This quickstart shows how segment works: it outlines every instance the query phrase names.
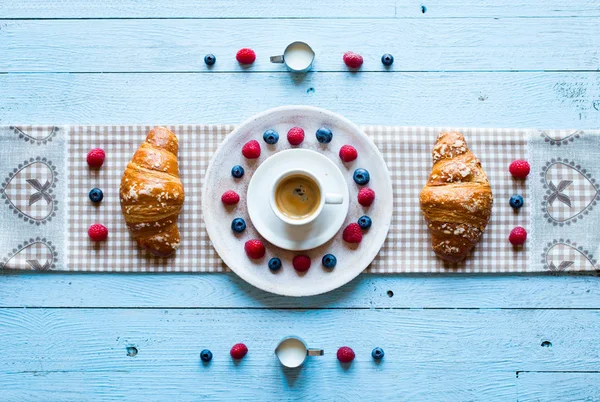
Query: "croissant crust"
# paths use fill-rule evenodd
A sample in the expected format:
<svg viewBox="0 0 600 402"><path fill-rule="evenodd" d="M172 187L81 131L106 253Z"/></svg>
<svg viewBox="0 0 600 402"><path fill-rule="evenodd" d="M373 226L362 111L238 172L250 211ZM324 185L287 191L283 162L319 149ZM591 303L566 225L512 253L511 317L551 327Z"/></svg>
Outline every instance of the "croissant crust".
<svg viewBox="0 0 600 402"><path fill-rule="evenodd" d="M433 251L441 258L446 261L455 263L464 260L471 250L479 240L491 216L493 197L488 180L479 160L472 154L467 145L463 134L456 132L441 132L432 151L433 167L428 181L420 194L420 206L431 234Z"/></svg>
<svg viewBox="0 0 600 402"><path fill-rule="evenodd" d="M183 205L185 195L183 186L179 176L178 157L178 139L172 132L163 127L155 127L149 133L128 164L122 177L120 188L120 197L121 207L128 229L139 246L158 256L167 256L173 253L179 246L180 236L177 224L178 216Z"/></svg>

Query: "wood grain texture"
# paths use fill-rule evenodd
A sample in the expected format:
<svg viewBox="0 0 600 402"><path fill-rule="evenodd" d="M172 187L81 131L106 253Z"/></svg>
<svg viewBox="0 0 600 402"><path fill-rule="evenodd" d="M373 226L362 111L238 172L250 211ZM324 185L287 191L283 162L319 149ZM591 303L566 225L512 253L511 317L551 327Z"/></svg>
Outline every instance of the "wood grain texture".
<svg viewBox="0 0 600 402"><path fill-rule="evenodd" d="M0 275L0 399L12 401L159 400L301 400L416 401L599 400L597 339L600 328L600 276L468 276L464 277L363 275L337 291L306 299L282 298L250 287L233 274L188 275L50 274L21 273ZM599 17L599 0L538 0L524 3L478 0L280 1L107 0L98 3L81 0L4 0L0 2L0 124L189 123L237 123L255 113L284 104L305 104L325 107L362 124L435 125L502 127L600 128ZM271 351L279 337L293 333L301 335L312 345L326 348L326 356L310 360L300 372L281 371ZM301 35L317 49L316 71L305 76L292 76L267 60ZM345 71L340 54L350 49L363 53L366 62L360 74ZM254 67L242 70L233 59L236 49L251 45L259 54ZM356 350L357 360L345 369L334 359L335 350L344 343ZM251 347L247 358L236 366L227 355L232 343L244 341ZM392 52L397 59L391 71L384 71L378 59L383 52ZM368 355L375 345L386 350L384 362L377 366ZM198 353L207 346L216 356L209 366L201 365ZM209 72L201 59L208 52L217 54L217 65Z"/></svg>
<svg viewBox="0 0 600 402"><path fill-rule="evenodd" d="M62 389L67 400L87 395L102 398L126 398L138 400L175 399L222 398L230 400L259 400L317 398L317 389L339 400L486 400L515 400L516 371L568 370L573 371L595 370L600 362L600 356L588 352L595 347L600 320L598 310L565 311L463 310L442 311L430 310L345 310L343 315L333 310L266 310L258 314L251 310L173 310L1 309L0 314L0 344L11 353L0 361L0 383L4 396L51 400ZM272 353L277 341L290 333L301 335L312 345L326 349L325 357L313 359L296 375L281 370ZM341 345L351 345L357 354L356 361L343 368L335 358L335 352ZM235 365L227 355L231 344L244 340L250 350L245 359ZM382 346L387 354L381 364L375 364L369 354L374 346ZM207 367L199 361L199 351L210 347L215 357ZM137 355L128 357L127 347L136 347ZM552 341L552 347L540 346L544 340Z"/></svg>
<svg viewBox="0 0 600 402"><path fill-rule="evenodd" d="M307 18L423 18L450 17L502 17L506 16L531 17L551 16L555 17L600 16L600 6L596 0L574 0L567 3L562 0L539 0L519 3L488 0L475 1L471 0L461 0L449 2L441 0L405 0L401 1L389 0L362 0L349 2L341 0L303 2L294 0L280 0L275 3L269 0L252 1L252 7L242 0L210 1L194 2L187 0L168 0L147 1L125 0L108 0L100 2L91 2L83 0L65 0L61 1L31 0L24 2L17 0L4 0L0 5L0 16L4 18L220 18L277 18L284 17Z"/></svg>
<svg viewBox="0 0 600 402"><path fill-rule="evenodd" d="M424 308L453 309L546 309L551 308L600 309L600 278L589 276L473 276L448 277L441 275L423 276L361 275L345 286L327 294L305 298L290 298L267 293L248 285L234 274L169 274L159 275L137 274L110 274L20 273L0 276L0 307L21 308L59 307L104 308L225 308L229 309L248 308L257 309L290 308L370 309L374 308L417 309Z"/></svg>
<svg viewBox="0 0 600 402"><path fill-rule="evenodd" d="M284 65L271 63L268 56L280 54L291 41L301 39L314 46L316 55L314 71L348 71L341 58L348 49L361 53L365 60L360 74L370 71L387 71L379 59L385 51L397 56L390 71L556 71L560 70L597 71L600 61L598 18L580 18L575 25L572 20L543 18L529 19L507 18L497 19L450 19L380 21L372 19L357 20L329 19L323 20L289 19L267 20L130 20L6 21L0 30L0 71L13 72L236 72L252 73L262 71L286 73ZM250 67L241 67L234 58L240 47L251 47L257 52L257 61ZM208 70L202 59L207 53L215 54L218 62ZM350 42L347 35L359 32Z"/></svg>
<svg viewBox="0 0 600 402"><path fill-rule="evenodd" d="M0 124L38 123L59 124L105 124L236 123L269 108L286 104L302 104L322 107L339 113L359 124L453 126L567 128L587 129L600 127L600 72L574 73L374 73L360 74L345 72L341 73L317 73L300 76L273 73L245 74L230 73L208 74L0 74Z"/></svg>
<svg viewBox="0 0 600 402"><path fill-rule="evenodd" d="M517 399L519 402L540 401L596 401L600 400L600 371L594 372L521 372L518 374L517 387Z"/></svg>

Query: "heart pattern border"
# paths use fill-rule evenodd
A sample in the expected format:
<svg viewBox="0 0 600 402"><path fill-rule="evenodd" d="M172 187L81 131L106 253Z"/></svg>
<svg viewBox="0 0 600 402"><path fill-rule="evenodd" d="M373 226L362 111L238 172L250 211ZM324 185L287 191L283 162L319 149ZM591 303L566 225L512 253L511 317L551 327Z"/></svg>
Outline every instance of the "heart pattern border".
<svg viewBox="0 0 600 402"><path fill-rule="evenodd" d="M52 141L53 137L58 133L60 127L52 126L50 133L46 136L42 138L38 138L31 135L26 132L21 128L17 126L9 126L9 129L21 139L32 144L43 145L47 144L47 143Z"/></svg>
<svg viewBox="0 0 600 402"><path fill-rule="evenodd" d="M568 263L572 263L572 261L564 261L557 267L553 264L548 264L548 254L552 249L554 247L561 244L569 247L580 254L587 259L592 266L598 269L597 261L591 252L574 242L568 239L559 238L561 239L555 239L551 242L548 242L541 255L541 262L545 270L553 273L566 271L572 264L563 264L564 262Z"/></svg>
<svg viewBox="0 0 600 402"><path fill-rule="evenodd" d="M553 158L544 165L541 169L540 175L542 184L546 194L543 197L541 204L541 208L544 215L543 216L547 221L555 226L560 226L569 225L583 219L587 215L591 212L600 200L600 190L595 180L589 172L579 164L572 160L565 159L558 157L560 158ZM560 182L558 189L546 180L546 176L549 169L556 164L562 164L571 168L576 171L587 180L596 191L595 197L592 202L575 215L563 221L559 221L553 218L548 209L548 208L551 203L553 195L560 191Z"/></svg>
<svg viewBox="0 0 600 402"><path fill-rule="evenodd" d="M55 217L58 210L58 205L59 201L56 199L56 195L53 190L56 188L58 179L58 171L55 165L45 157L36 156L37 157L26 160L15 168L6 177L0 186L0 197L18 217L31 224L37 224L35 225L45 224L50 221ZM21 211L12 201L6 192L6 188L15 175L35 163L42 163L46 165L51 173L52 177L52 180L49 191L45 194L52 198L53 205L53 209L47 216L42 219L35 219Z"/></svg>
<svg viewBox="0 0 600 402"><path fill-rule="evenodd" d="M553 138L549 136L547 131L541 131L540 133L541 137L543 137L545 142L549 143L551 145L560 147L562 145L567 145L571 142L572 143L576 139L578 139L585 133L581 130L575 130L569 134L564 137L557 138Z"/></svg>
<svg viewBox="0 0 600 402"><path fill-rule="evenodd" d="M27 262L33 270L40 271L48 271L56 268L56 264L58 260L58 253L55 246L45 238L36 237L35 239L31 238L19 244L0 262L0 269L7 269L6 264L14 257L29 247L38 243L40 243L46 246L50 252L51 260L46 262L43 266L37 259L27 260Z"/></svg>

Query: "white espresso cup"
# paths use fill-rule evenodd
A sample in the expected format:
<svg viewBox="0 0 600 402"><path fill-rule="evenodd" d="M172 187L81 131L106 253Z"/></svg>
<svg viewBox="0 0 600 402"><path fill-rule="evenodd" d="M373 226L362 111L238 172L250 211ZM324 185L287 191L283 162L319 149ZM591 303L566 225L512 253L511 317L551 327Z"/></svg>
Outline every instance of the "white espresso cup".
<svg viewBox="0 0 600 402"><path fill-rule="evenodd" d="M308 348L306 342L300 338L295 336L287 336L280 341L274 352L281 364L286 367L291 368L296 368L301 366L305 361L307 356L324 356L324 350L318 349Z"/></svg>
<svg viewBox="0 0 600 402"><path fill-rule="evenodd" d="M274 214L285 223L296 226L305 225L315 220L322 212L326 204L337 205L343 204L344 198L342 194L328 193L327 194L320 180L312 173L308 170L304 169L292 169L282 173L275 179L271 190L270 203L271 208ZM276 198L276 191L280 183L287 178L296 175L305 176L315 182L318 188L320 197L318 206L310 215L300 219L293 218L283 213L277 205Z"/></svg>
<svg viewBox="0 0 600 402"><path fill-rule="evenodd" d="M311 47L306 42L297 41L288 45L285 50L283 55L271 56L269 60L273 63L284 63L290 71L298 73L303 73L308 71L312 68L312 64L314 60L315 54Z"/></svg>

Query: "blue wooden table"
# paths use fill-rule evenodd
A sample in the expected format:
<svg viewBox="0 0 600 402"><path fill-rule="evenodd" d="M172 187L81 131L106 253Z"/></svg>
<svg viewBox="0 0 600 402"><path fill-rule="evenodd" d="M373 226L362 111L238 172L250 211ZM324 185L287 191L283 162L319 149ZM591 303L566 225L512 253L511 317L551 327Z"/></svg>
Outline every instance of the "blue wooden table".
<svg viewBox="0 0 600 402"><path fill-rule="evenodd" d="M250 287L232 274L57 274L19 273L0 276L0 399L13 401L156 400L455 400L600 400L600 278L591 276L424 276L362 275L341 289L322 296L298 299L274 296ZM302 2L297 0L270 1L110 0L91 2L84 0L1 0L0 5L0 124L236 123L267 108L288 104L306 104L328 108L362 124L564 128L600 128L600 0L538 0L533 2L408 0ZM301 335L311 345L326 349L325 357L312 358L300 371L282 371L271 352L279 338L290 333ZM287 43L300 38L310 43L318 55L312 72L304 76L292 76L267 58L281 52ZM347 49L361 53L366 61L360 73L349 73L340 58ZM253 47L259 56L252 68L240 68L233 55L241 47ZM353 347L358 357L348 368L337 363L334 351L343 344ZM237 365L227 354L235 342L246 342L251 352ZM378 59L387 51L397 58L392 68L386 71ZM387 356L379 365L369 355L374 346L384 347ZM198 355L204 347L213 350L214 360L204 367ZM202 61L206 53L215 53L217 64L209 70Z"/></svg>

